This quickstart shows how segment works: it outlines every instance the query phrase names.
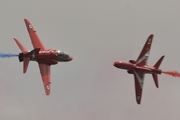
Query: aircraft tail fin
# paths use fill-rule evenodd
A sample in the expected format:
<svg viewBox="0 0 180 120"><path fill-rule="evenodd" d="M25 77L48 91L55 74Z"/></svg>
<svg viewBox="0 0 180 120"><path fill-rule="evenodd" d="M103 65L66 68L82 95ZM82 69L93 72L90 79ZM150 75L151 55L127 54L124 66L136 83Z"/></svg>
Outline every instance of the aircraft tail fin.
<svg viewBox="0 0 180 120"><path fill-rule="evenodd" d="M29 57L23 57L23 73L26 73L29 63L30 59Z"/></svg>
<svg viewBox="0 0 180 120"><path fill-rule="evenodd" d="M161 63L164 58L164 56L162 56L157 62L154 66L157 70L158 69Z"/></svg>
<svg viewBox="0 0 180 120"><path fill-rule="evenodd" d="M26 73L29 63L30 59L29 57L26 57L23 55L28 53L28 50L17 40L19 39L14 38L15 41L22 52L23 54L22 53L23 59L23 73ZM20 56L19 55L19 57L20 57Z"/></svg>
<svg viewBox="0 0 180 120"><path fill-rule="evenodd" d="M28 50L19 42L17 38L13 38L22 52L23 54L28 53Z"/></svg>
<svg viewBox="0 0 180 120"><path fill-rule="evenodd" d="M158 80L158 75L154 73L155 74L152 74L154 81L155 84L157 88L159 87ZM162 56L157 62L154 66L154 68L158 69L161 63L164 58L164 56Z"/></svg>
<svg viewBox="0 0 180 120"><path fill-rule="evenodd" d="M152 74L154 81L155 84L157 88L159 88L158 81L158 75L156 74Z"/></svg>

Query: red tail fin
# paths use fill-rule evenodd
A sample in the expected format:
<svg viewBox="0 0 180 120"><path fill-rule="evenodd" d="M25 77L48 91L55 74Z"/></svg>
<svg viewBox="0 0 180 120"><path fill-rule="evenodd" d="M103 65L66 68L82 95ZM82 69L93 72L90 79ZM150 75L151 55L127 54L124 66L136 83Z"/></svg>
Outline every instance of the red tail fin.
<svg viewBox="0 0 180 120"><path fill-rule="evenodd" d="M158 75L156 74L152 74L155 84L157 88L159 87L158 80ZM161 63L164 58L164 56L162 56L157 62L154 66L154 68L158 69Z"/></svg>
<svg viewBox="0 0 180 120"><path fill-rule="evenodd" d="M23 58L23 73L26 73L30 59L29 57L24 57ZM23 57L24 55L25 54L29 53L28 52L28 50L17 40L19 39L14 38L15 41L19 47L23 54Z"/></svg>
<svg viewBox="0 0 180 120"><path fill-rule="evenodd" d="M23 57L23 73L26 73L30 59L29 57Z"/></svg>
<svg viewBox="0 0 180 120"><path fill-rule="evenodd" d="M158 75L156 74L152 74L156 87L159 88L158 81Z"/></svg>
<svg viewBox="0 0 180 120"><path fill-rule="evenodd" d="M154 66L157 70L158 69L161 63L164 58L164 56L162 56L157 62Z"/></svg>
<svg viewBox="0 0 180 120"><path fill-rule="evenodd" d="M17 40L19 39L13 38L22 52L24 53L22 54L27 53L28 53L28 50Z"/></svg>

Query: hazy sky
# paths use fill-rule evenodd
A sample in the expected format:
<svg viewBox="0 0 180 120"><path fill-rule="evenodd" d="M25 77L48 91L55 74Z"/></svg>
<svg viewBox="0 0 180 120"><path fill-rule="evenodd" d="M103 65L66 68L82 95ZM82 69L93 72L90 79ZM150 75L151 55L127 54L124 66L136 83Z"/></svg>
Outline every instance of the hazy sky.
<svg viewBox="0 0 180 120"><path fill-rule="evenodd" d="M1 74L0 79L0 119L3 120L93 120L118 120L122 119L131 120L179 120L180 116L179 112L180 108L180 79L169 76L163 74L159 76L159 90L155 86L151 75L146 75L141 105L137 104L135 98L134 77L123 70L114 67L112 62L120 60L125 61L137 58L147 38L150 34L154 34L154 38L149 60L147 65L154 65L161 56L165 54L165 58L160 67L163 70L175 70L180 71L180 54L178 54L180 47L179 43L180 39L180 0L135 0L61 0L29 0L31 1L18 0L14 1L0 0L0 52L6 52L19 53L20 51L18 47L12 38L17 37L27 49L32 50L31 42L23 19L26 18L30 20L42 41L47 49L52 48L62 50L67 52L74 57L73 61L66 63L61 63L51 67L51 73L52 87L50 96L46 96L44 90L38 66L36 62L31 62L26 74L22 74L22 64L15 58L0 59Z"/></svg>

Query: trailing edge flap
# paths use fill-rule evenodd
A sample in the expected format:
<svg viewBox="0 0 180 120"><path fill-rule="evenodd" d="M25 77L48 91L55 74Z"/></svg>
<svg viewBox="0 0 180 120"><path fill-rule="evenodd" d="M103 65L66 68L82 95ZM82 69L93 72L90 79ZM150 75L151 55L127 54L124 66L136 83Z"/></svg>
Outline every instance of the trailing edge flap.
<svg viewBox="0 0 180 120"><path fill-rule="evenodd" d="M29 57L23 57L23 73L26 73L30 59Z"/></svg>

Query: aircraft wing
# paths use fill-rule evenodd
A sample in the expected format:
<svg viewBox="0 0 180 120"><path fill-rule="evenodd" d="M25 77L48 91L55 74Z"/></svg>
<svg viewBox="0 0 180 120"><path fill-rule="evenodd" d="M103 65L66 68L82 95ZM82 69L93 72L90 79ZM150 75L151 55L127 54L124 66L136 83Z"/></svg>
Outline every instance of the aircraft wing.
<svg viewBox="0 0 180 120"><path fill-rule="evenodd" d="M38 62L40 71L42 79L42 80L44 87L46 95L49 95L50 94L50 90L51 86L50 83L51 85L50 74L50 65L42 64L43 63L39 63Z"/></svg>
<svg viewBox="0 0 180 120"><path fill-rule="evenodd" d="M147 64L148 59L151 47L151 46L153 39L153 34L151 34L148 38L139 56L137 60L136 61L136 65L143 66Z"/></svg>
<svg viewBox="0 0 180 120"><path fill-rule="evenodd" d="M40 39L37 34L31 23L28 21L30 20L24 19L28 32L33 46L35 48L40 48L41 51L46 50Z"/></svg>
<svg viewBox="0 0 180 120"><path fill-rule="evenodd" d="M144 73L142 72L138 72L140 71L133 70L134 77L135 83L135 88L136 100L139 105L141 102L143 88L144 80Z"/></svg>

